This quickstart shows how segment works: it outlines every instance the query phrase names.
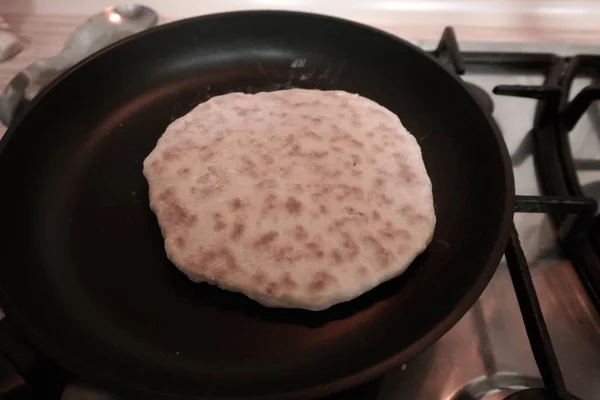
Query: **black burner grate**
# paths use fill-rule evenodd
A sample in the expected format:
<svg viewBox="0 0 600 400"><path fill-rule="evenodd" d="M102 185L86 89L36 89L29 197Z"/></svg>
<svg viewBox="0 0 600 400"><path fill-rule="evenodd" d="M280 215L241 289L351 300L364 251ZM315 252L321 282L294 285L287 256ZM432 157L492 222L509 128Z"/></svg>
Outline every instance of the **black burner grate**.
<svg viewBox="0 0 600 400"><path fill-rule="evenodd" d="M540 99L536 112L533 131L535 146L534 156L543 192L551 196L517 196L515 212L546 213L551 215L558 230L559 238L567 254L572 256L584 247L590 248L592 242L600 250L600 220L593 220L598 205L595 200L584 197L576 175L567 135L594 100L600 99L600 87L590 86L582 90L571 102L567 101L569 87L579 67L600 67L600 57L582 56L571 58L561 58L551 54L494 53L460 53L452 28L446 28L437 49L432 54L447 68L452 65L456 74L461 75L471 64L479 69L486 68L526 71L548 71L545 84L540 86L502 85L494 89L494 94ZM527 263L514 224L505 253L508 267L533 353L546 388L522 390L508 397L512 400L541 400L545 399L576 400L567 390L535 290ZM595 252L587 250L587 261L578 256L570 258L581 272L582 279L589 289L596 287L600 289L600 261L596 252L596 259L590 259ZM493 103L481 94L481 90L467 82L468 89L486 112L493 112ZM592 236L596 241L590 239L590 231L597 234Z"/></svg>

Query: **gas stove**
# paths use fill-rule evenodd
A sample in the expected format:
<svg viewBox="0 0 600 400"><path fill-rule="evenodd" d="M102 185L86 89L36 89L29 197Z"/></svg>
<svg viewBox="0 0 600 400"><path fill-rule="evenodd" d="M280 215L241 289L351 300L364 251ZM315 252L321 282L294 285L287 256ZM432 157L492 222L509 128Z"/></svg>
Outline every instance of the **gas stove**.
<svg viewBox="0 0 600 400"><path fill-rule="evenodd" d="M600 48L549 47L518 45L493 45L469 43L460 50L453 30L447 27L439 44L429 52L453 73L460 74L480 106L492 115L507 144L513 162L517 199L513 230L504 258L488 287L469 312L435 344L409 362L385 374L381 379L324 399L429 400L476 400L600 399L600 235L600 220L594 215L600 195L600 110L592 101L600 98L600 86L594 86L600 77ZM15 371L0 363L0 391L11 387L28 397L32 391L45 398L72 400L122 398L85 383L47 362L31 362L36 365L36 380L24 382ZM0 350L10 357L19 356L23 344L16 337L0 337ZM431 44L418 43L427 49Z"/></svg>
<svg viewBox="0 0 600 400"><path fill-rule="evenodd" d="M489 45L459 53L451 30L446 30L440 45L433 53L462 76L483 108L492 114L505 140L512 159L518 197L514 221L516 228L497 272L482 296L456 326L424 353L384 377L377 394L377 399L448 399L457 400L480 399L600 399L600 318L598 312L600 288L600 260L597 255L595 204L600 195L600 139L599 110L592 101L600 98L600 92L593 82L600 72L600 56L571 54L567 47L551 54L518 49L489 52ZM521 250L518 245L517 233L521 240ZM545 387L545 391L530 389Z"/></svg>

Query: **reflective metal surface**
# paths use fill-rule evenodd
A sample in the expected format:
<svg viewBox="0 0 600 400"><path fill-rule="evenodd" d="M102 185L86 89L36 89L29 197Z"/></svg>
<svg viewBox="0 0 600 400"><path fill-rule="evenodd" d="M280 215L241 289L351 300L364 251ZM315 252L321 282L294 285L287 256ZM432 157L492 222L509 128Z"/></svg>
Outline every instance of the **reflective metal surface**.
<svg viewBox="0 0 600 400"><path fill-rule="evenodd" d="M385 376L378 400L473 400L477 399L494 400L504 399L516 390L544 386L533 357L506 264L503 261L489 286L474 306L454 328L429 349L406 365ZM531 270L536 289L567 386L572 394L584 400L600 399L600 317L588 298L580 281L570 262L563 259L558 250L552 226L546 216L530 214L515 214L515 221ZM495 107L494 116L502 130L513 160L517 194L539 194L527 133L532 125L535 101L531 100L493 96ZM543 76L478 75L467 72L463 79L483 87L489 94L496 84L541 84ZM576 127L575 138L591 131L591 127L583 123ZM600 171L593 177L587 177L592 181L600 181ZM587 151L600 151L600 146Z"/></svg>
<svg viewBox="0 0 600 400"><path fill-rule="evenodd" d="M0 96L0 120L7 126L11 123L16 113L45 86L62 72L91 54L121 39L156 25L158 17L155 11L145 6L132 4L111 7L91 17L77 27L67 40L64 47L60 53L54 57L36 62L28 66L13 78Z"/></svg>

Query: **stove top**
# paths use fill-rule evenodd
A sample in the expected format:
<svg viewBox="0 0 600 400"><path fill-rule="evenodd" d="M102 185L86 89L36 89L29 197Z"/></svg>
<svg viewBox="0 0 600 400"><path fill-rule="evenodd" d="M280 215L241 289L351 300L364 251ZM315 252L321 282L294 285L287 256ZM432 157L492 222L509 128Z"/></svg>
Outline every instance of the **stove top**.
<svg viewBox="0 0 600 400"><path fill-rule="evenodd" d="M594 86L600 77L600 48L582 51L566 47L540 52L540 47L516 51L490 51L490 45L475 45L460 52L453 30L447 28L439 44L431 53L453 73L460 74L483 109L492 114L505 140L513 162L517 200L513 231L504 257L490 284L472 308L446 335L420 355L377 380L325 399L422 400L476 400L600 399L600 221L595 217L596 199L600 200L600 109L592 101L600 98L600 86ZM55 398L65 400L104 400L121 398L59 372L57 367L40 369L37 385L55 388ZM10 350L16 339L0 337L0 351ZM7 368L0 363L0 384ZM51 385L55 380L68 383L59 385ZM12 386L19 387L18 382L13 379Z"/></svg>

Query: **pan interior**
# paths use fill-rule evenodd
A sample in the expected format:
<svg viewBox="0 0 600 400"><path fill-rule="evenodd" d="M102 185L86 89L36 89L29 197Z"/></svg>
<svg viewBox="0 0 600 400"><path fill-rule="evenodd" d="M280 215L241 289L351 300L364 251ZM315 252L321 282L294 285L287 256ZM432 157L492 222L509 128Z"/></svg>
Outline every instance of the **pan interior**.
<svg viewBox="0 0 600 400"><path fill-rule="evenodd" d="M393 356L401 362L430 344L462 316L485 287L497 265L508 233L513 188L504 148L486 118L460 83L417 49L373 30L331 18L292 13L259 12L202 17L164 26L117 45L86 62L39 98L26 117L9 131L0 160L0 177L5 195L0 196L0 290L4 307L36 344L76 372L118 387L185 396L274 396L316 387L332 391L344 377L344 385L356 383ZM212 96L235 91L254 92L294 87L344 90L368 97L396 113L418 140L432 181L438 222L432 244L402 275L357 299L322 312L267 309L239 295L191 282L166 259L157 220L148 206L147 184L142 174L142 163L168 124Z"/></svg>

